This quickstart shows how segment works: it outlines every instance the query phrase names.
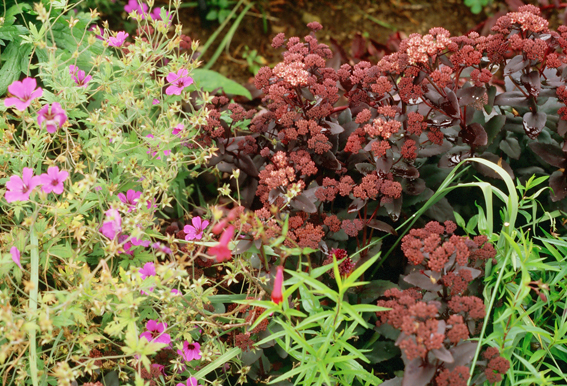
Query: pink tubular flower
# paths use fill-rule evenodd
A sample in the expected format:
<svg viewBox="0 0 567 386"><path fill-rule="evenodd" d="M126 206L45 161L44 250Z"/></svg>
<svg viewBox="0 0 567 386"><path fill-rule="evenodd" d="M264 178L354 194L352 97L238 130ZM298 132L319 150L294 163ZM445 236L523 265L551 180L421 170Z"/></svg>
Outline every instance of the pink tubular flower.
<svg viewBox="0 0 567 386"><path fill-rule="evenodd" d="M189 86L193 83L193 79L188 76L188 71L185 69L180 69L176 73L172 72L167 75L166 79L171 85L167 87L165 93L168 95L180 95L184 88Z"/></svg>
<svg viewBox="0 0 567 386"><path fill-rule="evenodd" d="M20 111L24 111L31 103L32 100L38 98L42 96L43 92L42 88L36 88L37 84L35 78L28 77L20 81L15 81L10 85L8 87L8 92L15 96L4 99L4 103L6 107L15 106L16 109Z"/></svg>
<svg viewBox="0 0 567 386"><path fill-rule="evenodd" d="M16 246L13 246L10 250L12 257L13 262L18 265L21 270L22 268L22 266L20 260L20 252Z"/></svg>
<svg viewBox="0 0 567 386"><path fill-rule="evenodd" d="M235 231L235 226L231 225L226 228L221 236L218 244L214 246L209 248L208 253L210 255L215 256L218 263L231 259L231 251L228 247L228 245L231 240L233 236Z"/></svg>
<svg viewBox="0 0 567 386"><path fill-rule="evenodd" d="M144 20L149 9L147 4L139 2L136 0L129 0L128 4L124 7L124 9L127 13L131 13L135 11L140 15Z"/></svg>
<svg viewBox="0 0 567 386"><path fill-rule="evenodd" d="M119 212L115 209L111 208L105 212L107 219L107 221L103 223L103 225L100 229L101 233L110 239L114 239L114 238L121 230L121 217Z"/></svg>
<svg viewBox="0 0 567 386"><path fill-rule="evenodd" d="M155 342L159 343L170 344L171 340L170 335L164 332L167 328L167 323L157 323L157 320L149 320L146 325L146 329L149 330L140 335L140 338L145 338L149 342Z"/></svg>
<svg viewBox="0 0 567 386"><path fill-rule="evenodd" d="M131 212L135 207L142 193L141 191L137 191L130 189L129 189L126 194L120 193L117 195L121 202L127 204L129 208L127 212Z"/></svg>
<svg viewBox="0 0 567 386"><path fill-rule="evenodd" d="M284 267L282 266L278 266L274 283L274 287L271 296L272 301L276 304L282 303L283 299L283 273Z"/></svg>
<svg viewBox="0 0 567 386"><path fill-rule="evenodd" d="M121 31L117 33L116 37L109 37L107 41L108 41L108 45L112 47L121 47L125 41L125 40L129 35L129 34L123 31Z"/></svg>
<svg viewBox="0 0 567 386"><path fill-rule="evenodd" d="M67 171L59 171L58 166L54 166L49 168L47 173L40 175L40 182L42 185L42 190L44 193L48 193L52 192L56 194L60 194L64 192L64 187L63 182L68 178L69 174Z"/></svg>
<svg viewBox="0 0 567 386"><path fill-rule="evenodd" d="M177 353L182 356L184 360L189 362L189 361L201 359L200 344L196 342L192 343L187 342L189 341L184 341L183 346L183 350L177 350Z"/></svg>
<svg viewBox="0 0 567 386"><path fill-rule="evenodd" d="M205 220L204 221L198 216L192 218L192 225L185 225L183 230L186 235L184 239L188 241L197 239L198 240L202 239L204 229L209 225L209 221Z"/></svg>
<svg viewBox="0 0 567 386"><path fill-rule="evenodd" d="M27 167L23 169L22 177L15 175L11 176L9 181L5 183L8 190L6 190L5 197L7 202L20 201L28 201L30 195L32 191L36 186L40 185L40 176L33 176L33 169Z"/></svg>
<svg viewBox="0 0 567 386"><path fill-rule="evenodd" d="M92 79L91 75L86 76L86 75L85 71L79 69L78 67L74 65L70 65L69 68L69 74L70 72L72 78L78 86L85 87L86 87L88 82Z"/></svg>
<svg viewBox="0 0 567 386"><path fill-rule="evenodd" d="M45 122L45 126L48 133L53 134L67 121L66 113L59 103L53 102L51 106L49 104L45 105L38 111L38 115L37 120L39 126L41 127L43 122Z"/></svg>
<svg viewBox="0 0 567 386"><path fill-rule="evenodd" d="M186 383L179 383L175 385L177 386L202 386L200 385L199 385L197 379L193 377L191 377L187 379Z"/></svg>

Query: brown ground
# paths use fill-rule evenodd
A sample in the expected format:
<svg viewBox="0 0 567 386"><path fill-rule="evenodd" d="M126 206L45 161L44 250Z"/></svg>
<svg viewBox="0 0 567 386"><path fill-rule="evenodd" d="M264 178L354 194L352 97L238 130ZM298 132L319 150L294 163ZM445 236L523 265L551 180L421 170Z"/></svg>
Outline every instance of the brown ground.
<svg viewBox="0 0 567 386"><path fill-rule="evenodd" d="M309 31L305 24L316 19L323 24L324 29L317 34L319 40L328 44L330 36L336 39L349 53L352 40L357 32L384 44L395 30L406 36L415 32L423 34L433 27L441 26L447 29L453 34L461 34L469 31L487 18L486 12L475 16L464 4L464 0L320 0L260 0L244 18L237 31L227 53L223 53L212 68L233 79L242 83L252 75L242 57L245 47L258 50L259 54L270 64L276 63L281 56L281 51L270 47L271 39L279 32L284 32L288 36L305 36ZM202 28L196 8L184 8L179 15L184 27L184 33L204 43L219 25L218 22L212 22L210 28ZM498 0L490 8L491 13L506 8L502 1ZM263 29L262 10L270 17L267 23L267 34ZM205 63L214 52L214 47L210 47L204 58ZM218 36L217 43L221 41L229 26Z"/></svg>

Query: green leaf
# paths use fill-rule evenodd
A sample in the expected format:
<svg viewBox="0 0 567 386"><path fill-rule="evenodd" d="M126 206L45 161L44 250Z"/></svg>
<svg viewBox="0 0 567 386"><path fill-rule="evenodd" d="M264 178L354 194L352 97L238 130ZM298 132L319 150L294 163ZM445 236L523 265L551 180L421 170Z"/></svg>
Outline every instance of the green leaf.
<svg viewBox="0 0 567 386"><path fill-rule="evenodd" d="M252 99L250 92L245 88L236 82L227 78L224 76L212 70L200 69L196 69L190 74L196 85L206 91L212 92L220 88L227 94L240 95Z"/></svg>
<svg viewBox="0 0 567 386"><path fill-rule="evenodd" d="M204 378L206 375L220 367L231 360L242 352L240 348L235 347L220 356L212 362L193 375L193 377L197 378L198 380Z"/></svg>
<svg viewBox="0 0 567 386"><path fill-rule="evenodd" d="M32 49L30 45L21 46L22 39L17 38L8 44L6 50L2 53L2 57L6 59L0 70L0 96L5 94L9 85L20 78L20 73L26 72L27 68L22 66L22 63L27 63L27 59L28 59Z"/></svg>

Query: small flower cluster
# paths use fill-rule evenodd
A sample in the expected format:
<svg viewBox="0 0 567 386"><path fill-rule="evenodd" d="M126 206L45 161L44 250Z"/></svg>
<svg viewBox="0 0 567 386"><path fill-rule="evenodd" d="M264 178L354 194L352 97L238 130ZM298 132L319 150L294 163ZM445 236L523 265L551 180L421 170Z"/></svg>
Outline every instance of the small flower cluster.
<svg viewBox="0 0 567 386"><path fill-rule="evenodd" d="M485 307L481 299L473 295L464 296L470 289L470 283L482 272L473 266L481 267L486 258L493 258L496 253L492 245L483 237L477 237L475 241L452 234L458 229L452 221L446 221L443 225L433 220L420 229L413 229L402 240L402 250L414 268L403 280L415 286L402 291L396 288L386 290L384 294L385 299L377 302L379 306L391 308L390 311L378 312L377 326L387 323L402 332L396 343L404 353L408 361L419 360L427 361L438 367L435 373L437 384L452 384L447 380L454 375L459 381L454 384L465 385L469 375L466 367L449 371L438 364L447 359L442 352L458 353L469 338L477 332L475 326L486 316ZM430 352L441 362L430 362Z"/></svg>

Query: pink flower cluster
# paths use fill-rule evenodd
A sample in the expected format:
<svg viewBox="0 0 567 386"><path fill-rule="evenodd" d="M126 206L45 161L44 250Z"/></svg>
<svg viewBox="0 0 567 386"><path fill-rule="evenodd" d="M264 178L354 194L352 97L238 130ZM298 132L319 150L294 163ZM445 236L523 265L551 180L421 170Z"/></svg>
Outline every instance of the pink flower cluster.
<svg viewBox="0 0 567 386"><path fill-rule="evenodd" d="M60 171L57 165L49 168L47 173L42 174L38 176L33 176L33 169L25 167L23 170L22 177L15 175L11 176L9 181L6 184L7 190L5 194L5 197L8 202L20 201L24 202L29 200L30 195L34 188L41 185L43 193L50 193L61 194L64 190L63 182L68 178L69 174L67 171Z"/></svg>

